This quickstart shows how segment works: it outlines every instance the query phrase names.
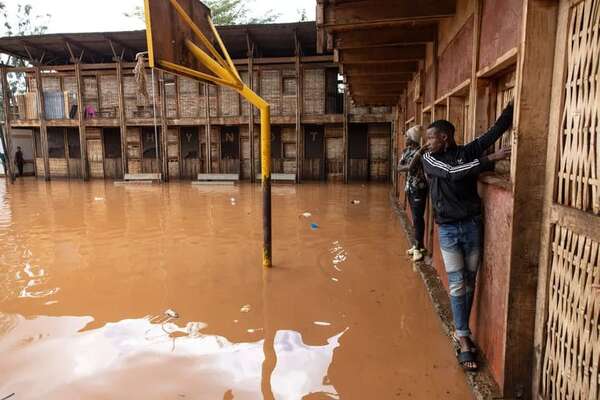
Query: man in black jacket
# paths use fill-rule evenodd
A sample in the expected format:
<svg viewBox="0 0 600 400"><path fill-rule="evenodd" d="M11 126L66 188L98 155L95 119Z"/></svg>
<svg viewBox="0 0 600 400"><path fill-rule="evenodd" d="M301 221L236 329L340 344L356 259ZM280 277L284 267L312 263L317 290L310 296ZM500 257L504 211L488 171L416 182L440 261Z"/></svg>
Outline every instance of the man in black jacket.
<svg viewBox="0 0 600 400"><path fill-rule="evenodd" d="M512 124L513 106L511 101L502 113L492 128L482 136L465 145L457 145L454 139L454 126L446 120L435 121L428 127L427 136L430 151L424 155L422 161L424 170L430 183L430 194L435 215L435 220L439 227L439 241L448 279L451 305L455 327L455 338L460 345L459 362L467 370L477 370L474 353L474 345L470 337L469 321L475 286L477 272L480 262L482 247L482 230L481 201L477 192L477 177L481 172L492 169L495 162L510 156L510 148L505 148L488 155L483 153L493 145Z"/></svg>

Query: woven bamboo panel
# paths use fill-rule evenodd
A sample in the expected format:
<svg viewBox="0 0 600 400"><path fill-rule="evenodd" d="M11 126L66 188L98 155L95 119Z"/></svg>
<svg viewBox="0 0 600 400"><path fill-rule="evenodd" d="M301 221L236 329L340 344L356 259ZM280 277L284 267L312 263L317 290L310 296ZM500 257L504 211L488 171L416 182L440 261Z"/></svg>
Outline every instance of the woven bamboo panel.
<svg viewBox="0 0 600 400"><path fill-rule="evenodd" d="M193 80L184 78L179 78L178 82L179 88L179 114L181 118L204 118L206 113L205 104L205 99L199 83Z"/></svg>
<svg viewBox="0 0 600 400"><path fill-rule="evenodd" d="M169 161L168 164L169 177L173 179L178 179L180 174L179 169L179 162L177 161Z"/></svg>
<svg viewBox="0 0 600 400"><path fill-rule="evenodd" d="M127 150L128 158L133 159L137 159L141 158L140 145L140 135L139 128L135 128L127 127Z"/></svg>
<svg viewBox="0 0 600 400"><path fill-rule="evenodd" d="M287 143L295 143L296 141L296 131L295 126L283 126L281 129L281 138L282 142Z"/></svg>
<svg viewBox="0 0 600 400"><path fill-rule="evenodd" d="M552 246L552 264L550 274L548 312L544 350L542 384L544 399L596 400L600 397L599 387L600 340L599 333L600 303L597 290L593 286L600 284L599 268L600 264L598 243L582 235L578 235L563 226L557 225L554 232L554 240Z"/></svg>
<svg viewBox="0 0 600 400"><path fill-rule="evenodd" d="M141 165L142 165L140 160L128 160L128 169L129 173L134 174L141 173L142 171Z"/></svg>
<svg viewBox="0 0 600 400"><path fill-rule="evenodd" d="M35 159L37 175L35 176L41 177L45 176L45 168L44 159L42 158L37 158Z"/></svg>
<svg viewBox="0 0 600 400"><path fill-rule="evenodd" d="M342 137L343 135L343 126L341 125L326 125L325 128L325 136L328 137Z"/></svg>
<svg viewBox="0 0 600 400"><path fill-rule="evenodd" d="M516 71L509 72L501 77L496 81L496 117L498 117L509 102L514 96L516 76ZM494 148L499 149L503 147L507 147L512 145L514 131L514 127L505 132L501 138L495 143ZM496 172L503 174L510 174L510 159L507 160L503 160L496 162L495 167Z"/></svg>
<svg viewBox="0 0 600 400"><path fill-rule="evenodd" d="M83 77L83 93L84 107L89 105L94 107L97 111L99 109L98 98L98 88L97 81L96 77Z"/></svg>
<svg viewBox="0 0 600 400"><path fill-rule="evenodd" d="M177 128L170 127L167 129L168 151L168 157L170 161L176 161L179 157L179 133Z"/></svg>
<svg viewBox="0 0 600 400"><path fill-rule="evenodd" d="M60 83L60 77L42 76L42 83L43 91L59 91L61 90Z"/></svg>
<svg viewBox="0 0 600 400"><path fill-rule="evenodd" d="M102 75L99 77L100 93L100 106L103 108L114 108L118 107L118 86L117 79L116 75Z"/></svg>
<svg viewBox="0 0 600 400"><path fill-rule="evenodd" d="M177 97L176 76L169 74L165 74L164 77L165 81L164 85L165 89L166 105L166 116L169 118L178 118L177 101Z"/></svg>
<svg viewBox="0 0 600 400"><path fill-rule="evenodd" d="M303 104L303 110L305 114L325 114L325 69L305 69L303 77L303 97L304 95Z"/></svg>
<svg viewBox="0 0 600 400"><path fill-rule="evenodd" d="M220 110L222 116L236 116L240 115L240 101L238 93L232 89L225 87L219 87L219 92Z"/></svg>
<svg viewBox="0 0 600 400"><path fill-rule="evenodd" d="M98 139L87 139L87 152L88 162L90 177L95 178L103 178L104 176L103 156L102 147L102 142Z"/></svg>
<svg viewBox="0 0 600 400"><path fill-rule="evenodd" d="M76 99L77 93L77 81L75 76L64 76L63 79L63 90L69 92L69 95Z"/></svg>
<svg viewBox="0 0 600 400"><path fill-rule="evenodd" d="M217 87L213 85L208 85L209 90L209 94L210 112L210 116L214 116L214 117L218 116L218 97L217 95L218 91Z"/></svg>
<svg viewBox="0 0 600 400"><path fill-rule="evenodd" d="M261 96L271 105L271 115L281 115L281 74L279 70L262 70L260 74L260 90Z"/></svg>
<svg viewBox="0 0 600 400"><path fill-rule="evenodd" d="M600 0L587 0L572 7L569 28L569 39L567 43L567 70L565 84L565 97L560 138L560 154L558 164L557 203L600 215L600 109L599 102L600 94L599 53L600 49L599 16Z"/></svg>
<svg viewBox="0 0 600 400"><path fill-rule="evenodd" d="M68 167L66 158L50 158L49 160L50 176L55 177L68 177Z"/></svg>
<svg viewBox="0 0 600 400"><path fill-rule="evenodd" d="M282 111L283 115L295 115L296 111L297 101L297 80L295 74L295 70L283 70L283 96Z"/></svg>

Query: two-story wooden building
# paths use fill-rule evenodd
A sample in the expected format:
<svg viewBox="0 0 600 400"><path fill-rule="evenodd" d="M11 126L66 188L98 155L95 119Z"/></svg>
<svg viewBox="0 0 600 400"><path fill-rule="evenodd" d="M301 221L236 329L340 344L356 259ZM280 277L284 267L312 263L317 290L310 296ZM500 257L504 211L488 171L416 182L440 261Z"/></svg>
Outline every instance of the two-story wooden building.
<svg viewBox="0 0 600 400"><path fill-rule="evenodd" d="M13 94L4 89L4 122L10 154L14 154L15 144L31 147L31 170L39 178L97 178L120 179L126 173L161 173L163 179L195 179L198 173L239 173L241 178L253 181L260 170L258 112L231 89L214 86L146 68L144 81L134 74L136 54L146 51L145 31L102 33L54 34L0 39L0 52L26 59L32 66L24 68L2 67L2 82L18 82L19 91ZM391 176L391 143L394 115L394 107L356 107L346 98L332 53L316 54L316 27L314 22L219 27L219 31L244 81L271 104L273 172L295 174L298 181L361 180L387 181Z"/></svg>

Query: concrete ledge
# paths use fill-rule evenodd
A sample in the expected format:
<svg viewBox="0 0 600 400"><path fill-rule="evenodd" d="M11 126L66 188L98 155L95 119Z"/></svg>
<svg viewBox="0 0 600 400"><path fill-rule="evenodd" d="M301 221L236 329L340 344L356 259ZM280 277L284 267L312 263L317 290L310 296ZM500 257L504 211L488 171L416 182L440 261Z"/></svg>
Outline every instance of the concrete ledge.
<svg viewBox="0 0 600 400"><path fill-rule="evenodd" d="M235 185L235 181L192 181L191 184L195 186L205 186L214 185L231 186Z"/></svg>
<svg viewBox="0 0 600 400"><path fill-rule="evenodd" d="M220 181L233 182L241 180L239 174L229 174L209 173L202 173L197 176L198 181L210 182L211 181Z"/></svg>
<svg viewBox="0 0 600 400"><path fill-rule="evenodd" d="M113 181L114 185L152 185L154 182L151 180L141 180L137 181L135 180L131 180L129 181Z"/></svg>
<svg viewBox="0 0 600 400"><path fill-rule="evenodd" d="M129 173L124 175L124 181L160 181L161 179L161 174L159 173L145 173L129 174Z"/></svg>
<svg viewBox="0 0 600 400"><path fill-rule="evenodd" d="M441 321L443 330L449 340L455 347L452 337L454 330L449 297L435 269L431 264L432 261L430 257L426 257L424 261L413 263L413 268L420 274L433 305ZM479 372L465 372L465 376L468 384L471 388L475 398L478 400L501 399L503 398L490 370L482 351L478 347L478 354ZM390 200L392 207L395 210L410 242L413 238L412 226L405 213L398 205L393 196L393 190L390 193Z"/></svg>
<svg viewBox="0 0 600 400"><path fill-rule="evenodd" d="M271 176L271 181L274 182L274 181L281 182L286 182L295 183L296 181L296 176L295 174L285 173L272 173ZM261 174L257 174L255 179L259 182L263 179Z"/></svg>

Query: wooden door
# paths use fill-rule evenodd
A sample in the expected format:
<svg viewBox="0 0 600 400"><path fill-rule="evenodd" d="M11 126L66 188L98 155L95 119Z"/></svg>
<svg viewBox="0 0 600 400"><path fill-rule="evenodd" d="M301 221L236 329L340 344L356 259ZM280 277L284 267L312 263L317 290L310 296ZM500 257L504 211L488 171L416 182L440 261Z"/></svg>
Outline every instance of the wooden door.
<svg viewBox="0 0 600 400"><path fill-rule="evenodd" d="M195 180L200 172L201 174L200 142L199 131L198 127L184 127L180 129L180 149L181 171L181 179L190 179Z"/></svg>
<svg viewBox="0 0 600 400"><path fill-rule="evenodd" d="M221 132L221 136L220 149L221 147L219 165L221 173L240 173L240 142L239 127L235 126L228 127L222 127Z"/></svg>
<svg viewBox="0 0 600 400"><path fill-rule="evenodd" d="M102 137L104 148L104 172L106 178L117 179L122 179L122 156L121 147L120 128L104 128L102 132Z"/></svg>
<svg viewBox="0 0 600 400"><path fill-rule="evenodd" d="M304 150L303 173L303 179L308 180L325 180L325 164L324 160L325 156L324 145L324 127L317 125L308 125L304 127Z"/></svg>
<svg viewBox="0 0 600 400"><path fill-rule="evenodd" d="M141 131L142 155L142 173L161 173L160 158L161 150L160 145L161 141L160 137L161 133L159 128L155 131L155 127L144 127ZM158 157L156 156L158 151Z"/></svg>
<svg viewBox="0 0 600 400"><path fill-rule="evenodd" d="M368 124L349 124L348 141L348 154L349 164L348 179L356 181L366 181L369 175L368 168Z"/></svg>
<svg viewBox="0 0 600 400"><path fill-rule="evenodd" d="M89 174L90 178L104 178L103 153L102 146L102 142L100 138L96 139L87 139L87 152L88 166Z"/></svg>
<svg viewBox="0 0 600 400"><path fill-rule="evenodd" d="M343 137L326 137L326 176L328 180L343 181Z"/></svg>

